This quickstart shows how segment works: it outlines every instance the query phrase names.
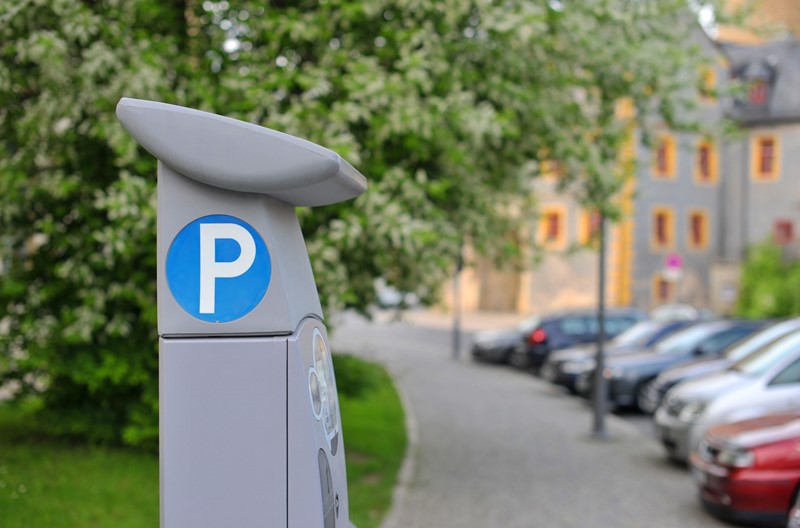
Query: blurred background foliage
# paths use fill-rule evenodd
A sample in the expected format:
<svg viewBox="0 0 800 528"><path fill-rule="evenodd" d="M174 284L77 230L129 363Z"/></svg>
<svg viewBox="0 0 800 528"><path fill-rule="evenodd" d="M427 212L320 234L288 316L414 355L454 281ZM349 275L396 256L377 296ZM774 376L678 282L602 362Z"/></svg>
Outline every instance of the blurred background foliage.
<svg viewBox="0 0 800 528"><path fill-rule="evenodd" d="M748 318L773 318L786 317L800 313L800 262L786 257L784 247L778 245L771 240L749 250L743 267L740 290L737 301L736 316Z"/></svg>
<svg viewBox="0 0 800 528"><path fill-rule="evenodd" d="M0 383L13 382L19 396L41 392L43 417L55 433L153 448L157 441L157 365L155 297L155 161L119 126L113 111L121 96L158 100L215 112L301 136L337 151L369 178L370 191L352 202L299 211L322 301L328 313L346 306L362 310L375 301L375 277L430 301L451 272L463 242L501 260L527 259L522 250L508 242L510 232L522 233L533 214L530 182L542 160L559 160L565 169L562 184L584 203L614 215L614 198L625 178L617 157L632 123L616 119L615 107L624 96L639 112L632 118L641 126L654 113L672 123L676 109L691 104L702 58L692 38L701 31L685 0L527 0L257 0L0 0ZM524 235L520 247L530 247Z"/></svg>

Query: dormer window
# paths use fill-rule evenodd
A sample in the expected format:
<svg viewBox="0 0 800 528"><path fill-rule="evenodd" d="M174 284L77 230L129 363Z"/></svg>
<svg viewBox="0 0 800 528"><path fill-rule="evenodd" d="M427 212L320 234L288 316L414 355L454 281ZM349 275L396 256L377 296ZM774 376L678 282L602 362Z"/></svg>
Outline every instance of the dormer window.
<svg viewBox="0 0 800 528"><path fill-rule="evenodd" d="M750 82L748 96L749 103L755 105L762 105L766 104L768 96L768 85L765 79L756 79Z"/></svg>

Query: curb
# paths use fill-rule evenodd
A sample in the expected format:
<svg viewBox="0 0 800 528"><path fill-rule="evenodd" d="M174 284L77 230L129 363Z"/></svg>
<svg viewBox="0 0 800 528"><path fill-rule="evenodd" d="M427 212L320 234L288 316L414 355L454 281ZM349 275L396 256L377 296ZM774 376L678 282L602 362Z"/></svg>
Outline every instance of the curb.
<svg viewBox="0 0 800 528"><path fill-rule="evenodd" d="M391 375L404 409L407 437L407 446L405 456L399 472L397 481L392 494L392 501L388 512L380 525L381 528L401 528L399 524L399 515L415 473L419 441L419 427L412 406L404 388L396 381L396 377Z"/></svg>

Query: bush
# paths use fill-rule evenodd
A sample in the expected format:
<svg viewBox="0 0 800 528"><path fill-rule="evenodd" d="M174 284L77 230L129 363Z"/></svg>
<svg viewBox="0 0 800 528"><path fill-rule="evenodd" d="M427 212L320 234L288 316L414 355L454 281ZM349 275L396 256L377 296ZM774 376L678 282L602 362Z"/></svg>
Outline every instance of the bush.
<svg viewBox="0 0 800 528"><path fill-rule="evenodd" d="M365 393L375 389L379 383L380 379L379 375L380 371L376 369L370 364L349 355L334 354L333 358L337 389L338 393L350 398L358 398L363 397Z"/></svg>
<svg viewBox="0 0 800 528"><path fill-rule="evenodd" d="M749 252L742 270L740 291L735 315L748 318L769 318L784 317L800 313L800 261L785 259L781 246L768 242L752 248Z"/></svg>

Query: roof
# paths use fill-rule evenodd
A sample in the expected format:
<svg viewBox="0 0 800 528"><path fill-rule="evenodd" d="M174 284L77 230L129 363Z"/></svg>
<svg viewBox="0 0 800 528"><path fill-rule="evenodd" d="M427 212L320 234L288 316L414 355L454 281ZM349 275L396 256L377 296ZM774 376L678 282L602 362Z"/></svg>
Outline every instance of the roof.
<svg viewBox="0 0 800 528"><path fill-rule="evenodd" d="M731 115L745 124L753 124L800 120L800 39L788 38L759 45L746 45L730 43L721 43L721 47L729 59L731 76L746 84L756 81L766 82L767 98L763 104L755 104L749 101L746 94L735 98Z"/></svg>
<svg viewBox="0 0 800 528"><path fill-rule="evenodd" d="M590 308L582 308L564 309L550 312L541 316L541 321L543 322L570 316L590 316L594 317L598 316L598 312L597 308ZM631 316L640 319L646 319L647 313L640 309L633 307L610 307L606 306L604 311L607 316Z"/></svg>

